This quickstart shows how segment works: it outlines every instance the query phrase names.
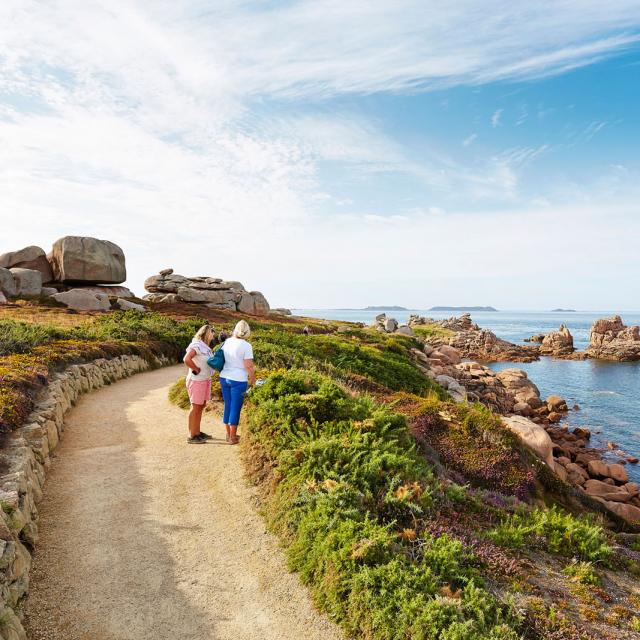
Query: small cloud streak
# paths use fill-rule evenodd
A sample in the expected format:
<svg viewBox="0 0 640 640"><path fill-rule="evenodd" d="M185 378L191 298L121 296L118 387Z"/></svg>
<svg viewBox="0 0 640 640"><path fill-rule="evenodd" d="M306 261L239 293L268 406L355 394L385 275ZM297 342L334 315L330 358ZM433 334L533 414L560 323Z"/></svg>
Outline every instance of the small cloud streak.
<svg viewBox="0 0 640 640"><path fill-rule="evenodd" d="M496 128L500 123L502 114L503 114L504 109L500 108L502 109L498 109L492 114L491 119L491 124L493 128Z"/></svg>
<svg viewBox="0 0 640 640"><path fill-rule="evenodd" d="M477 139L478 135L474 133L470 135L464 140L463 140L462 144L464 147L468 147Z"/></svg>

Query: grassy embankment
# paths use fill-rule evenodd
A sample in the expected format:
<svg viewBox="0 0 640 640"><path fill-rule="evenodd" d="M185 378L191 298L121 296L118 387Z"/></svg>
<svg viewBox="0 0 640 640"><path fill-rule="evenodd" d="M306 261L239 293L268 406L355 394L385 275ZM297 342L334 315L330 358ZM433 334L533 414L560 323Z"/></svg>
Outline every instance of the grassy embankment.
<svg viewBox="0 0 640 640"><path fill-rule="evenodd" d="M298 572L313 594L314 601L352 636L379 640L404 639L479 640L519 638L606 638L600 627L622 633L639 625L638 604L630 592L621 592L619 610L599 611L603 580L638 569L637 563L613 553L613 536L591 517L573 515L557 507L532 506L544 484L549 501L555 484L543 465L502 427L497 417L480 405L459 405L447 401L441 390L421 375L409 357L413 339L358 329L324 335L302 336L298 327L258 327L251 339L265 385L251 391L242 446L250 476L261 487L267 521L283 541L291 569ZM544 573L530 570L532 558L561 579L551 588L535 583ZM573 620L589 617L591 633L581 630ZM179 382L173 394L185 395Z"/></svg>

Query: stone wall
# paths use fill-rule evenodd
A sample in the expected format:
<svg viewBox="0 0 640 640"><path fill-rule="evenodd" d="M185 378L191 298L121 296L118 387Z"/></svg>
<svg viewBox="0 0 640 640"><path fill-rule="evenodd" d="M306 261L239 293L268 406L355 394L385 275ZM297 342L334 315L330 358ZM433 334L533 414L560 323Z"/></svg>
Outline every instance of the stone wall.
<svg viewBox="0 0 640 640"><path fill-rule="evenodd" d="M64 415L81 395L118 380L149 369L154 366L169 364L169 360L164 358L150 362L137 355L125 355L110 359L101 358L85 364L72 365L52 378L38 398L34 409L23 427L8 435L0 454L0 640L27 640L20 619L19 604L28 591L32 551L38 541L37 505L41 498L46 473L50 465L50 458L64 432Z"/></svg>

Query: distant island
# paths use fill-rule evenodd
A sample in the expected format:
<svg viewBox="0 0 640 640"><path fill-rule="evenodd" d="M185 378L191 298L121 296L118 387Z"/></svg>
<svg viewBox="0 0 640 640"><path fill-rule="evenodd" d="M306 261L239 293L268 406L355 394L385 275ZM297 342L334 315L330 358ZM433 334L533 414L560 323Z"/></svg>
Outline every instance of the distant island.
<svg viewBox="0 0 640 640"><path fill-rule="evenodd" d="M574 313L577 311L573 309L569 309L557 308L555 309L553 309L552 312L559 312L570 313Z"/></svg>
<svg viewBox="0 0 640 640"><path fill-rule="evenodd" d="M460 311L467 312L494 312L499 311L493 307L489 306L434 306L429 309L429 311L452 311L456 312Z"/></svg>
<svg viewBox="0 0 640 640"><path fill-rule="evenodd" d="M400 306L392 305L386 306L368 306L363 309L366 311L407 311L408 309L404 307Z"/></svg>

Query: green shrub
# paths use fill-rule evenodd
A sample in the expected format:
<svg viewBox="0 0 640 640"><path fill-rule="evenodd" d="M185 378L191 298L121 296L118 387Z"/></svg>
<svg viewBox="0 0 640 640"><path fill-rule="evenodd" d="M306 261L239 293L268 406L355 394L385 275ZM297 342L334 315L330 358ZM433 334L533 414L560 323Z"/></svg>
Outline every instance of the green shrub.
<svg viewBox="0 0 640 640"><path fill-rule="evenodd" d="M577 562L573 561L563 569L563 573L570 577L571 580L580 584L598 586L601 581L599 576L595 571L591 562Z"/></svg>
<svg viewBox="0 0 640 640"><path fill-rule="evenodd" d="M38 345L67 337L68 332L56 327L50 325L5 319L0 319L0 356L15 354L26 353Z"/></svg>
<svg viewBox="0 0 640 640"><path fill-rule="evenodd" d="M185 378L183 377L177 380L170 388L168 393L168 397L171 403L174 404L180 408L185 410L190 408L190 402L185 382Z"/></svg>
<svg viewBox="0 0 640 640"><path fill-rule="evenodd" d="M508 516L503 522L488 535L497 544L518 550L536 543L547 551L571 557L575 556L588 561L606 561L613 551L608 543L604 530L588 516L576 517L554 506L549 509L537 509Z"/></svg>

